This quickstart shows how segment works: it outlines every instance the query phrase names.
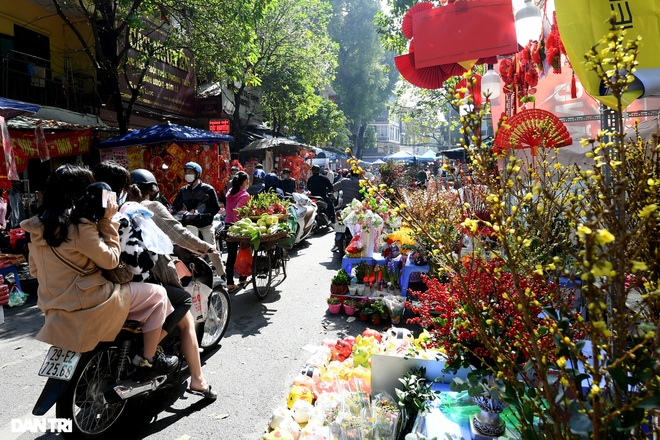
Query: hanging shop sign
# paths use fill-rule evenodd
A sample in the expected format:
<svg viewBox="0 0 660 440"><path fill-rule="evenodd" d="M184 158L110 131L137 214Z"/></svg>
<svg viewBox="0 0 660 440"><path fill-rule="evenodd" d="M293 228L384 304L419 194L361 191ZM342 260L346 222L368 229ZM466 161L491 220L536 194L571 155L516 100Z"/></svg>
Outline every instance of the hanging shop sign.
<svg viewBox="0 0 660 440"><path fill-rule="evenodd" d="M222 134L230 134L231 131L230 126L230 119L211 119L209 122L209 131Z"/></svg>
<svg viewBox="0 0 660 440"><path fill-rule="evenodd" d="M93 134L93 129L86 129L74 131L53 133L46 133L45 138L50 158L51 157L72 156L89 153ZM10 130L10 134L15 152L20 151L27 159L40 158L36 137L34 132L26 132Z"/></svg>
<svg viewBox="0 0 660 440"><path fill-rule="evenodd" d="M152 60L144 76L140 96L137 101L138 104L155 109L190 117L196 117L195 98L195 88L196 84L191 53L187 50L170 48L165 46L166 35L159 31L150 32L148 37L135 28L129 35L130 47L128 51L127 72L128 81L135 85L143 70L142 66L138 64L145 56ZM130 99L131 94L127 83L122 81L121 88L122 98L126 100Z"/></svg>

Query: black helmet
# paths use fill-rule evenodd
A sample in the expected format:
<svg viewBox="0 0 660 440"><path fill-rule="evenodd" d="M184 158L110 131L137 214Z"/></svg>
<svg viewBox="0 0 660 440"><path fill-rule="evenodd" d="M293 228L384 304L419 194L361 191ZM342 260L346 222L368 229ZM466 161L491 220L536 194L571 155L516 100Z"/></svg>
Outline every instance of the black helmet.
<svg viewBox="0 0 660 440"><path fill-rule="evenodd" d="M158 184L153 174L149 170L143 169L136 169L130 173L132 183L139 185L152 184Z"/></svg>

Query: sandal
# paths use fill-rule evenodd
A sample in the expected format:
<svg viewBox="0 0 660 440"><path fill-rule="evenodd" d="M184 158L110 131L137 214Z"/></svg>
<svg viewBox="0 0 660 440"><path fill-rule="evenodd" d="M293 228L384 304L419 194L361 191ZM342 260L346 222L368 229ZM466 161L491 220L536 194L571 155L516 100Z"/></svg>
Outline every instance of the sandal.
<svg viewBox="0 0 660 440"><path fill-rule="evenodd" d="M210 384L206 389L207 390L200 391L189 388L186 391L191 394L202 397L206 400L216 401L214 400L216 400L218 396L216 392L212 390L212 388Z"/></svg>

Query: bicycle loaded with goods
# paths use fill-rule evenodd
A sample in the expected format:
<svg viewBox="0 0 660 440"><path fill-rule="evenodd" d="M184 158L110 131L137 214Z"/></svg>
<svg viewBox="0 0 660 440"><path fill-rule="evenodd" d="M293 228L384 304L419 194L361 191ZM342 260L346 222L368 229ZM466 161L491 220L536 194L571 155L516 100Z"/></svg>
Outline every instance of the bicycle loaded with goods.
<svg viewBox="0 0 660 440"><path fill-rule="evenodd" d="M289 210L289 201L281 200L274 194L268 193L262 193L253 198L243 207L238 209L238 213L242 218L231 226L227 232L226 241L240 242L242 247L252 247L252 282L254 292L259 299L264 299L273 288L281 284L286 277L286 265L289 258L287 250L293 245L293 230L290 223L292 217Z"/></svg>

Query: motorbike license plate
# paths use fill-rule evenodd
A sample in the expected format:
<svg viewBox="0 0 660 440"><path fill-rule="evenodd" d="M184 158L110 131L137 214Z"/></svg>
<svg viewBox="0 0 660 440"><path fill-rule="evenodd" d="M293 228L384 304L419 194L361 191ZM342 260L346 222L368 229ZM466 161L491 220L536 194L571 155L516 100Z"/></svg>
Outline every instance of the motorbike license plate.
<svg viewBox="0 0 660 440"><path fill-rule="evenodd" d="M81 356L81 353L62 349L51 345L38 374L41 376L63 380L67 381L71 379Z"/></svg>

